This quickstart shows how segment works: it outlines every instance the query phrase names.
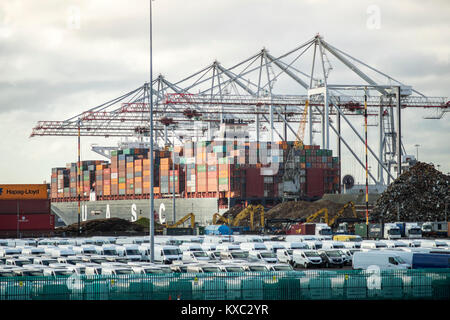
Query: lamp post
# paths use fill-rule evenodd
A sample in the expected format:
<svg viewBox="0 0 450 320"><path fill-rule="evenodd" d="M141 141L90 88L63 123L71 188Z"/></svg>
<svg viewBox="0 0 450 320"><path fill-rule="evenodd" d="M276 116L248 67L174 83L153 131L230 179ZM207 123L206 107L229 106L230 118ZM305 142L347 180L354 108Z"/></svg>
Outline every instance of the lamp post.
<svg viewBox="0 0 450 320"><path fill-rule="evenodd" d="M419 144L415 144L416 150L416 160L418 161L419 160L418 157L418 148L421 146Z"/></svg>
<svg viewBox="0 0 450 320"><path fill-rule="evenodd" d="M150 234L150 262L154 263L154 195L153 191L154 173L154 168L153 145L153 107L152 84L153 80L152 71L152 12L152 0L149 1L150 7L150 24L149 28L150 36L150 79L148 95L149 100L150 134L150 162L150 211L150 224L149 228Z"/></svg>

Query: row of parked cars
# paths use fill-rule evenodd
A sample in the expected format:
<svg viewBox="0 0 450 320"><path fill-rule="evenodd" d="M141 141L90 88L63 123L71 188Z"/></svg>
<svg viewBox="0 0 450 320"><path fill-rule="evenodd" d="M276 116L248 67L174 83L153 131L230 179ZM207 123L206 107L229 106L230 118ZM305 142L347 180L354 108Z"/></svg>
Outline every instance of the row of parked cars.
<svg viewBox="0 0 450 320"><path fill-rule="evenodd" d="M387 268L411 268L414 253L432 254L449 254L449 240L427 240L367 241L355 236L343 241L324 240L314 236L293 235L287 236L283 239L267 236L156 236L153 257L148 237L99 237L68 239L60 238L38 239L0 239L0 277L16 276L61 275L84 274L90 275L149 274L180 272L200 273L207 272L285 271L301 268L319 268L351 266L355 269L365 269L372 264Z"/></svg>

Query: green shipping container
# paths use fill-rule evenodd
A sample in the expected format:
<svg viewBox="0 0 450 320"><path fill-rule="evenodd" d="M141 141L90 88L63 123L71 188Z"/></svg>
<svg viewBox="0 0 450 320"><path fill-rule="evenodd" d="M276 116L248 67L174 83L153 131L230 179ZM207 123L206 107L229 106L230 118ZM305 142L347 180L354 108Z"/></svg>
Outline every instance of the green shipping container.
<svg viewBox="0 0 450 320"><path fill-rule="evenodd" d="M118 152L117 150L113 150L112 152L111 150L111 156L117 156Z"/></svg>
<svg viewBox="0 0 450 320"><path fill-rule="evenodd" d="M124 149L123 152L123 154L128 155L134 155L134 149Z"/></svg>
<svg viewBox="0 0 450 320"><path fill-rule="evenodd" d="M365 223L357 223L359 224L355 224L355 234L361 236L363 238L367 238L367 227Z"/></svg>
<svg viewBox="0 0 450 320"><path fill-rule="evenodd" d="M119 178L118 181L120 183L126 183L126 178Z"/></svg>
<svg viewBox="0 0 450 320"><path fill-rule="evenodd" d="M218 158L218 163L221 164L228 164L228 158Z"/></svg>
<svg viewBox="0 0 450 320"><path fill-rule="evenodd" d="M206 165L197 165L197 172L206 172Z"/></svg>
<svg viewBox="0 0 450 320"><path fill-rule="evenodd" d="M215 146L213 147L213 151L214 153L225 152L227 151L226 148L227 150L226 146L220 145L222 146Z"/></svg>
<svg viewBox="0 0 450 320"><path fill-rule="evenodd" d="M222 185L228 185L228 178L219 178L218 181L219 179L219 184Z"/></svg>

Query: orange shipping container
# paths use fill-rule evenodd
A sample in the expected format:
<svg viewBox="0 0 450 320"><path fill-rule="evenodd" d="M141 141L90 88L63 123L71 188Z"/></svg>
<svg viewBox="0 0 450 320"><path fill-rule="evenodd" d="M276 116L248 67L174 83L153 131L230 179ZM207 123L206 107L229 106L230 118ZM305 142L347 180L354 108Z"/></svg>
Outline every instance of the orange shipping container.
<svg viewBox="0 0 450 320"><path fill-rule="evenodd" d="M47 184L11 184L9 185L0 185L0 200L13 199L48 199Z"/></svg>
<svg viewBox="0 0 450 320"><path fill-rule="evenodd" d="M227 178L229 174L228 175L228 171L219 171L219 178Z"/></svg>

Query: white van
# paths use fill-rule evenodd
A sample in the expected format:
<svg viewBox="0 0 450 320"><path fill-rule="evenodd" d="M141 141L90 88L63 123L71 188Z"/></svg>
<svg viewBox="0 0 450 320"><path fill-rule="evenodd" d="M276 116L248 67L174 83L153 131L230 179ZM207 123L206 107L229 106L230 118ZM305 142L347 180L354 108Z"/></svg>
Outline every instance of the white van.
<svg viewBox="0 0 450 320"><path fill-rule="evenodd" d="M186 242L185 242L179 246L179 248L182 252L187 251L203 251L203 250L200 243Z"/></svg>
<svg viewBox="0 0 450 320"><path fill-rule="evenodd" d="M211 259L206 252L202 251L184 251L182 254L182 261L185 262L206 262L211 261Z"/></svg>
<svg viewBox="0 0 450 320"><path fill-rule="evenodd" d="M218 242L205 242L201 244L201 248L205 251L215 251L217 246Z"/></svg>
<svg viewBox="0 0 450 320"><path fill-rule="evenodd" d="M80 245L82 246L74 247L73 246L73 250L77 253L82 254L97 254L96 249L97 248L93 245Z"/></svg>
<svg viewBox="0 0 450 320"><path fill-rule="evenodd" d="M76 254L76 253L74 250L61 248L57 248L53 249L49 252L52 257L63 257L72 256Z"/></svg>
<svg viewBox="0 0 450 320"><path fill-rule="evenodd" d="M262 243L264 242L262 236L252 235L237 235L235 236L234 237L234 242L239 243L253 242Z"/></svg>
<svg viewBox="0 0 450 320"><path fill-rule="evenodd" d="M411 265L407 264L397 253L390 251L384 251L362 252L356 252L353 254L352 265L353 269L366 269L371 266L375 266L381 269L410 269Z"/></svg>
<svg viewBox="0 0 450 320"><path fill-rule="evenodd" d="M102 266L101 266L97 264L93 265L90 265L85 267L85 274L88 275L101 275L102 273Z"/></svg>
<svg viewBox="0 0 450 320"><path fill-rule="evenodd" d="M212 273L223 272L220 268L219 266L211 264L201 265L196 265L188 265L186 269L186 272L189 273Z"/></svg>
<svg viewBox="0 0 450 320"><path fill-rule="evenodd" d="M322 241L322 249L344 249L345 247L344 243L339 241L333 241L325 240L327 241Z"/></svg>
<svg viewBox="0 0 450 320"><path fill-rule="evenodd" d="M304 240L303 243L307 244L309 248L309 249L318 250L322 248L322 241L314 240Z"/></svg>
<svg viewBox="0 0 450 320"><path fill-rule="evenodd" d="M118 256L122 257L126 257L131 260L136 261L140 261L142 260L142 256L140 252L139 253L139 249L138 245L134 244L127 244L129 245L117 246L116 251L117 249Z"/></svg>
<svg viewBox="0 0 450 320"><path fill-rule="evenodd" d="M241 250L232 250L230 251L224 251L220 252L220 260L225 261L223 262L232 261L242 260L244 261L248 259L249 253L249 252Z"/></svg>
<svg viewBox="0 0 450 320"><path fill-rule="evenodd" d="M241 250L240 246L236 244L228 243L221 243L216 246L216 250L222 252L222 251L226 251Z"/></svg>
<svg viewBox="0 0 450 320"><path fill-rule="evenodd" d="M44 276L66 276L74 274L74 271L63 267L59 268L47 268L43 269Z"/></svg>
<svg viewBox="0 0 450 320"><path fill-rule="evenodd" d="M284 263L293 264L293 250L291 249L279 249L276 254L278 259L279 263Z"/></svg>
<svg viewBox="0 0 450 320"><path fill-rule="evenodd" d="M363 240L361 243L361 249L378 249L387 248L387 244L381 241L371 240Z"/></svg>
<svg viewBox="0 0 450 320"><path fill-rule="evenodd" d="M320 256L316 251L312 250L299 250L297 249L292 251L292 265L295 267L303 266L301 267L306 268L313 267L317 268L323 266L323 262Z"/></svg>
<svg viewBox="0 0 450 320"><path fill-rule="evenodd" d="M102 275L123 275L134 274L134 273L131 267L121 266L105 266L107 267L102 267L102 272L101 270Z"/></svg>
<svg viewBox="0 0 450 320"><path fill-rule="evenodd" d="M115 244L119 245L130 244L141 244L143 241L144 240L138 241L141 240L133 237L119 237L118 239L117 237Z"/></svg>
<svg viewBox="0 0 450 320"><path fill-rule="evenodd" d="M97 250L97 254L99 254L107 256L116 256L118 255L117 248L118 246L111 244L107 244L109 245L105 245L101 246L101 250L99 247L96 247L98 251Z"/></svg>
<svg viewBox="0 0 450 320"><path fill-rule="evenodd" d="M284 242L283 244L286 249L292 249L290 250L301 249L309 249L309 245L304 242Z"/></svg>
<svg viewBox="0 0 450 320"><path fill-rule="evenodd" d="M159 246L159 245L154 247L154 259L156 262L160 262L166 264L170 264L174 262L172 261L177 261L182 259L182 253L178 246L165 245Z"/></svg>
<svg viewBox="0 0 450 320"><path fill-rule="evenodd" d="M313 235L286 235L285 240L287 242L295 242L310 241L314 241L318 239Z"/></svg>
<svg viewBox="0 0 450 320"><path fill-rule="evenodd" d="M223 242L222 238L219 236L212 236L214 235L208 236L208 235L204 237L202 245L203 244L208 244L210 243L215 244L219 244Z"/></svg>
<svg viewBox="0 0 450 320"><path fill-rule="evenodd" d="M448 247L446 241L440 240L419 240L421 244L421 247L426 248L434 248L441 247L439 248L445 247L443 248Z"/></svg>
<svg viewBox="0 0 450 320"><path fill-rule="evenodd" d="M81 256L73 255L74 256L70 256L58 257L57 260L60 263L65 263L69 264L74 265L77 263L82 263L83 261Z"/></svg>
<svg viewBox="0 0 450 320"><path fill-rule="evenodd" d="M265 244L261 242L245 242L240 244L240 249L243 250L247 251L260 250L267 250L267 248Z"/></svg>
<svg viewBox="0 0 450 320"><path fill-rule="evenodd" d="M279 241L267 241L263 243L266 245L267 249L275 253L280 249L285 249L285 246Z"/></svg>
<svg viewBox="0 0 450 320"><path fill-rule="evenodd" d="M22 250L22 254L25 255L34 255L38 256L39 255L43 255L45 254L45 250L43 248L35 247L28 247L30 248L25 248Z"/></svg>
<svg viewBox="0 0 450 320"><path fill-rule="evenodd" d="M421 244L419 240L401 239L403 240L398 240L398 241L406 244L408 248L409 247L416 247L416 248L421 246Z"/></svg>
<svg viewBox="0 0 450 320"><path fill-rule="evenodd" d="M345 248L348 249L360 249L361 247L361 242L359 241L360 242L354 241L342 241L342 244L343 242Z"/></svg>
<svg viewBox="0 0 450 320"><path fill-rule="evenodd" d="M387 246L387 248L407 247L408 247L408 245L402 241L394 240L379 240L382 242L386 244Z"/></svg>
<svg viewBox="0 0 450 320"><path fill-rule="evenodd" d="M1 247L0 250L0 257L6 257L10 256L19 255L21 254L22 250L21 248Z"/></svg>
<svg viewBox="0 0 450 320"><path fill-rule="evenodd" d="M278 261L277 257L275 253L269 250L251 250L249 251L248 260L251 261L256 262L273 263L277 263Z"/></svg>

